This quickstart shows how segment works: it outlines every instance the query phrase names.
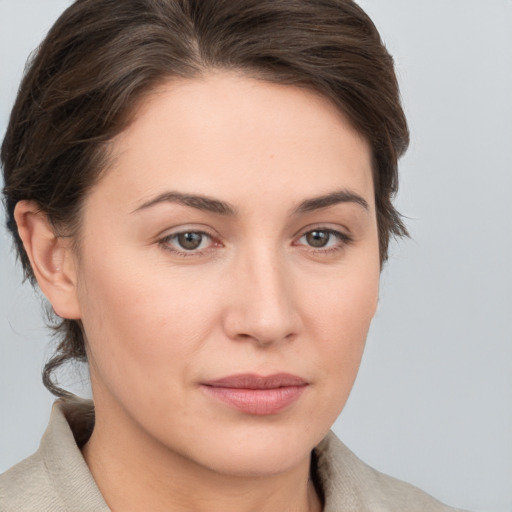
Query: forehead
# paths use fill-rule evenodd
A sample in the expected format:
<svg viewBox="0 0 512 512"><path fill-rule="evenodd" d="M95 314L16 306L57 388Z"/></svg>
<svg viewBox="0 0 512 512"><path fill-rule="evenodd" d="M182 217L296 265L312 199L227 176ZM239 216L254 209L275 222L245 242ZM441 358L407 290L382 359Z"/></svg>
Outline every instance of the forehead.
<svg viewBox="0 0 512 512"><path fill-rule="evenodd" d="M314 92L307 89L267 82L232 73L216 72L195 79L170 81L151 93L141 104L130 126L113 141L113 163L105 181L120 180L124 186L130 185L141 195L149 196L161 192L163 188L223 197L232 200L256 192L260 193L297 195L296 200L348 186L361 194L366 193L368 202L372 202L371 151L366 141L331 102Z"/></svg>

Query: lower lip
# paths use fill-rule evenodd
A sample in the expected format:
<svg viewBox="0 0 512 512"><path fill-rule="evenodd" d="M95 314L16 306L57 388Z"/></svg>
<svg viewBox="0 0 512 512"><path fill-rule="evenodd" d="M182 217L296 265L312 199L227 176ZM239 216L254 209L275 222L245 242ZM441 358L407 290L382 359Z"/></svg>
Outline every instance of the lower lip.
<svg viewBox="0 0 512 512"><path fill-rule="evenodd" d="M284 410L297 401L307 386L290 386L268 389L246 389L206 386L201 387L211 396L242 412L253 415L260 416L276 414Z"/></svg>

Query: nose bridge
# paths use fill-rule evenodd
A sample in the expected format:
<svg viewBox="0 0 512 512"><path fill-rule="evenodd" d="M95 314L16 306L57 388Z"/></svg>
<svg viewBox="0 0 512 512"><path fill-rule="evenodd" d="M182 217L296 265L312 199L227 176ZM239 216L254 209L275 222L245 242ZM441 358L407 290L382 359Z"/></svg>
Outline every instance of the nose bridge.
<svg viewBox="0 0 512 512"><path fill-rule="evenodd" d="M233 304L231 315L231 334L239 338L250 338L257 341L261 344L268 344L287 339L296 334L298 327L298 316L294 306L290 270L286 263L286 259L279 249L268 241L259 243L247 250L244 254L240 254L236 266L236 280L238 289L237 304Z"/></svg>

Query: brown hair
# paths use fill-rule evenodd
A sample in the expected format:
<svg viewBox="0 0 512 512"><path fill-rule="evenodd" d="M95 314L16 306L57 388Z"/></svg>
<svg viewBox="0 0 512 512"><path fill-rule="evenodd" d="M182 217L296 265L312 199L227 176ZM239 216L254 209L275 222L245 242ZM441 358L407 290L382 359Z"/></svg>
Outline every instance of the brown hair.
<svg viewBox="0 0 512 512"><path fill-rule="evenodd" d="M34 200L58 232L76 236L84 197L107 166L108 142L127 126L138 102L159 84L174 77L194 77L210 69L237 70L263 80L309 88L330 99L349 119L370 144L373 152L375 193L381 262L387 260L389 237L407 235L406 229L391 202L398 186L397 161L409 145L407 123L401 106L392 57L387 52L373 23L357 4L349 0L78 0L60 16L29 64L13 109L1 151L5 186L4 191L8 225L27 278L34 282L34 276L16 228L13 214L16 203L21 200ZM78 321L63 319L56 328L61 338L56 354L45 366L43 380L48 389L59 397L69 394L52 382L51 373L64 362L73 359L86 361L84 335Z"/></svg>

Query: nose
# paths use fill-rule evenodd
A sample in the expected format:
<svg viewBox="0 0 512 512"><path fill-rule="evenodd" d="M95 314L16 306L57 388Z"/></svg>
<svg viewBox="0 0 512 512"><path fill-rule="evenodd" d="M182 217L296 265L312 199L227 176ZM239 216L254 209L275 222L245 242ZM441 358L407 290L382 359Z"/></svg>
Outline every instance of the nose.
<svg viewBox="0 0 512 512"><path fill-rule="evenodd" d="M301 327L301 321L296 303L297 297L293 290L294 286L292 273L284 258L280 258L277 250L259 248L257 252L253 251L250 257L240 257L231 275L232 281L232 286L235 290L225 316L225 332L231 339L251 341L261 346L266 346L285 341L289 341L296 337Z"/></svg>

